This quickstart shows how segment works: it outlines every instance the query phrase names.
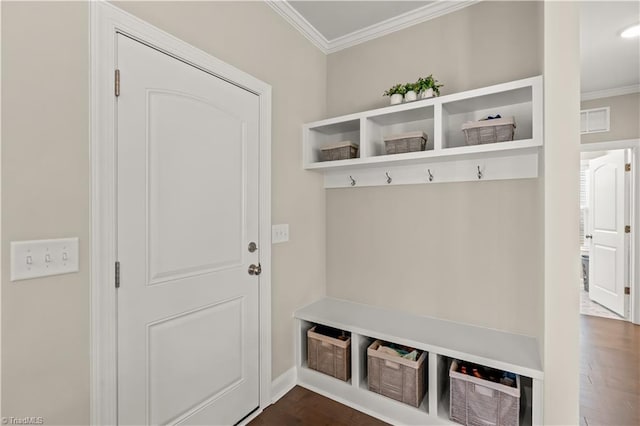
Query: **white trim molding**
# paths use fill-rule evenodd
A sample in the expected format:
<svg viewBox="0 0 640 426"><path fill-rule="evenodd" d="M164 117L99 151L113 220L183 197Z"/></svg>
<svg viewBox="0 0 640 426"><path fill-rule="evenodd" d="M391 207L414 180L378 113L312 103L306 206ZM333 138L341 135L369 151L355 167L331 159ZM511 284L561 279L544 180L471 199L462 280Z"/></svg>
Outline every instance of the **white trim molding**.
<svg viewBox="0 0 640 426"><path fill-rule="evenodd" d="M271 392L272 398L272 403L276 403L280 399L287 393L296 386L297 382L297 371L295 365L288 370L283 373L272 382L272 388Z"/></svg>
<svg viewBox="0 0 640 426"><path fill-rule="evenodd" d="M285 0L264 0L267 4L290 24L316 46L320 50L324 53L327 54L329 50L329 41L312 25L294 8Z"/></svg>
<svg viewBox="0 0 640 426"><path fill-rule="evenodd" d="M581 101L585 101L604 98L619 96L636 93L640 93L640 84L633 85L625 86L615 88L595 91L589 92L583 92L581 95Z"/></svg>
<svg viewBox="0 0 640 426"><path fill-rule="evenodd" d="M91 321L90 420L92 425L117 425L117 362L116 292L114 284L116 253L116 159L115 154L116 102L113 90L116 65L116 33L124 34L256 94L259 98L260 175L259 198L261 262L263 269L260 279L259 309L260 331L260 405L254 416L271 403L271 237L271 86L106 2L100 1L90 3L91 109L91 260Z"/></svg>
<svg viewBox="0 0 640 426"><path fill-rule="evenodd" d="M482 0L437 1L361 29L331 40L325 37L305 18L285 0L265 0L266 3L324 53L329 54L366 42L409 27L456 11L477 3Z"/></svg>

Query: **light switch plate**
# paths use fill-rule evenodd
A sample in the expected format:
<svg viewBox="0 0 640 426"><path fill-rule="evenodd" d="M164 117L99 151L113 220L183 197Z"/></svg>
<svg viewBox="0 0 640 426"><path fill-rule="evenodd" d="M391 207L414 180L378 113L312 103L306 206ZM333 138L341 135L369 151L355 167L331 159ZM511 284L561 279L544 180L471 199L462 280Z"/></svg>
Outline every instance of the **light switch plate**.
<svg viewBox="0 0 640 426"><path fill-rule="evenodd" d="M78 272L79 270L79 242L78 238L67 238L63 239L37 240L11 242L10 247L11 263L10 280L15 281L47 276Z"/></svg>
<svg viewBox="0 0 640 426"><path fill-rule="evenodd" d="M279 224L277 225L272 225L272 244L281 243L289 241L289 224Z"/></svg>

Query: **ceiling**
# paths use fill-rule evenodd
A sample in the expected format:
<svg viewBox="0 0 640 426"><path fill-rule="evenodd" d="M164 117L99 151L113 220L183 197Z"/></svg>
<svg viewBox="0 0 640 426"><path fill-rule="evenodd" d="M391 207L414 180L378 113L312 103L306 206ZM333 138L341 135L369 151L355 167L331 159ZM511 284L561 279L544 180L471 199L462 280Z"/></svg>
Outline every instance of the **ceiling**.
<svg viewBox="0 0 640 426"><path fill-rule="evenodd" d="M359 30L435 2L431 1L289 1L290 5L298 12L329 41L333 40Z"/></svg>
<svg viewBox="0 0 640 426"><path fill-rule="evenodd" d="M335 1L291 0L287 1L267 1L270 5L325 53L331 53L457 10L481 0L435 1L403 1L399 0L367 1L355 1L349 0ZM624 39L618 35L627 27L640 22L640 1L583 1L580 6L581 34L581 91L584 99L589 99L635 92L640 92L640 38Z"/></svg>
<svg viewBox="0 0 640 426"><path fill-rule="evenodd" d="M619 34L626 28L634 24L640 23L640 2L632 1L599 1L597 2L582 2L581 7L581 88L584 97L600 97L606 93L597 93L610 90L612 95L617 93L614 89L618 89L619 95L623 92L640 91L640 38L627 39L621 38Z"/></svg>

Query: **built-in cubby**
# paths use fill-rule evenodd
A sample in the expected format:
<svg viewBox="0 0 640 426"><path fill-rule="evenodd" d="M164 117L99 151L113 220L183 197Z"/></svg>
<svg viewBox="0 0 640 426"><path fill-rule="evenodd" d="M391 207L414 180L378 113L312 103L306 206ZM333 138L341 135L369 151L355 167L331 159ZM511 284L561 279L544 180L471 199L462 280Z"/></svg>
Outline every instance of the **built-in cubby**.
<svg viewBox="0 0 640 426"><path fill-rule="evenodd" d="M325 123L308 129L307 136L308 145L305 151L306 159L304 160L311 164L321 162L321 150L324 148L329 148L343 143L350 142L360 147L361 142L360 129L361 120L357 118L342 120L329 120Z"/></svg>
<svg viewBox="0 0 640 426"><path fill-rule="evenodd" d="M368 148L367 157L373 157L386 155L384 139L394 135L420 131L425 133L428 137L427 147L433 149L434 127L434 105L426 105L406 110L390 112L375 113L368 116L365 121L366 123L365 142L363 145Z"/></svg>
<svg viewBox="0 0 640 426"><path fill-rule="evenodd" d="M451 365L455 358L441 355L437 355L437 364L438 378L436 391L438 396L438 417L442 423L451 422L450 417L450 382L449 373ZM531 377L520 375L520 385L522 389L520 395L520 407L519 426L529 426L533 424L532 418L533 414L532 396L533 394L533 380Z"/></svg>
<svg viewBox="0 0 640 426"><path fill-rule="evenodd" d="M542 420L542 393L543 373L539 356L539 346L535 338L469 325L419 316L331 298L324 298L295 312L296 324L296 368L298 383L303 386L393 424L457 424L449 419L450 398L449 381L449 370L453 360L463 360L473 363L518 374L522 390L520 398L520 425L540 425ZM425 380L426 392L419 406L414 407L369 390L367 349L376 339L416 348L426 353ZM351 381L344 382L311 369L307 366L306 332L317 323L351 332Z"/></svg>
<svg viewBox="0 0 640 426"><path fill-rule="evenodd" d="M533 138L533 86L523 86L515 89L470 97L466 96L460 99L451 98L442 102L442 149L467 147L464 134L461 130L463 123L480 120L489 116L514 117L516 125L514 137L514 142L524 141L531 142ZM487 144L485 149L491 149L493 144Z"/></svg>
<svg viewBox="0 0 640 426"><path fill-rule="evenodd" d="M445 182L530 178L538 177L539 147L543 146L542 77L535 77L444 96L411 102L314 122L303 125L303 167L308 170L314 170L325 174L325 188L331 188L407 184L431 184ZM475 121L498 114L502 117L514 117L516 126L513 140L475 145L467 144L462 127L465 122ZM386 155L384 138L411 132L424 132L429 140L426 150ZM347 141L359 146L359 158L322 162L321 149Z"/></svg>

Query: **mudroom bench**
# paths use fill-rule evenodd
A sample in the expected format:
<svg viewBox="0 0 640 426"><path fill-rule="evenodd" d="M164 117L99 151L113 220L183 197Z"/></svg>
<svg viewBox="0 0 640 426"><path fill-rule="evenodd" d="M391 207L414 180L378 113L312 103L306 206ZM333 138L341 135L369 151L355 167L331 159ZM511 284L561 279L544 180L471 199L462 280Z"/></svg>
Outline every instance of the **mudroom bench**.
<svg viewBox="0 0 640 426"><path fill-rule="evenodd" d="M542 425L542 395L543 373L538 342L536 338L476 326L405 313L333 298L324 298L295 312L296 326L296 362L297 384L385 421L395 424L455 424L450 418L449 369L454 361L459 360L513 373L519 376L521 389L519 425ZM367 349L378 340L414 348L427 354L424 396L417 408L368 390L368 362ZM350 334L351 366L350 378L345 381L310 368L308 364L307 339L308 331L317 325L335 328Z"/></svg>

